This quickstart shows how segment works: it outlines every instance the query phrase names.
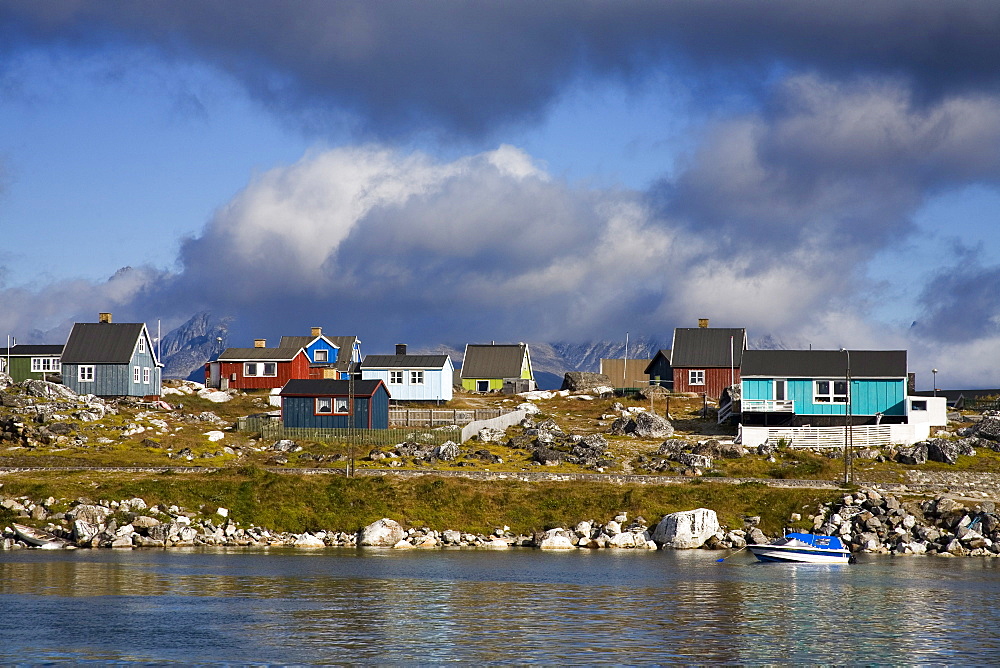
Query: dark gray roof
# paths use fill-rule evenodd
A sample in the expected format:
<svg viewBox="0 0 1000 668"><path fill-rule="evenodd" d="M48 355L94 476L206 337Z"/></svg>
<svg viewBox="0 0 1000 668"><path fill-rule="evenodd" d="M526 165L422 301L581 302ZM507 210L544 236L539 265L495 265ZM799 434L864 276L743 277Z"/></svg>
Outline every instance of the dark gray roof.
<svg viewBox="0 0 1000 668"><path fill-rule="evenodd" d="M825 377L837 378L845 376L847 368L847 354L838 350L749 350L744 353L741 371L741 377L800 377L804 378ZM853 378L905 378L907 374L906 350L877 351L865 350L850 350L850 371Z"/></svg>
<svg viewBox="0 0 1000 668"><path fill-rule="evenodd" d="M299 347L304 348L317 338L322 338L338 348L338 354L335 362L336 368L342 371L346 371L351 367L353 345L357 338L356 336L334 336L320 335L319 337L309 336L282 336L279 342L279 347Z"/></svg>
<svg viewBox="0 0 1000 668"><path fill-rule="evenodd" d="M63 352L64 345L43 345L19 344L9 348L9 353L11 357L32 356L59 356ZM0 348L0 356L8 356L8 348Z"/></svg>
<svg viewBox="0 0 1000 668"><path fill-rule="evenodd" d="M668 365L670 364L671 356L671 351L667 349L660 349L649 362L644 371L644 373L649 374L651 373L651 368L657 360L657 359L661 358L665 359Z"/></svg>
<svg viewBox="0 0 1000 668"><path fill-rule="evenodd" d="M495 379L514 378L520 378L523 358L527 352L527 344L503 344L499 345L491 344L482 345L476 344L467 344L461 372L461 378Z"/></svg>
<svg viewBox="0 0 1000 668"><path fill-rule="evenodd" d="M321 379L295 379L287 381L280 392L281 396L301 395L306 396L347 396L352 392L351 381L345 380ZM353 385L353 396L372 396L380 384L384 385L381 380L354 380Z"/></svg>
<svg viewBox="0 0 1000 668"><path fill-rule="evenodd" d="M746 340L745 328L701 328L675 328L670 362L673 368L699 367L704 368L728 368L732 363L739 369ZM729 352L732 338L732 354Z"/></svg>
<svg viewBox="0 0 1000 668"><path fill-rule="evenodd" d="M277 361L288 361L293 359L299 352L301 348L286 347L272 348L228 348L218 357L218 361L228 362L245 361L258 361L262 360Z"/></svg>
<svg viewBox="0 0 1000 668"><path fill-rule="evenodd" d="M124 364L130 362L139 337L144 328L144 323L75 323L62 353L62 362L69 364Z"/></svg>
<svg viewBox="0 0 1000 668"><path fill-rule="evenodd" d="M362 363L362 368L416 368L441 369L448 359L448 355L427 355L407 354L405 355L366 355Z"/></svg>

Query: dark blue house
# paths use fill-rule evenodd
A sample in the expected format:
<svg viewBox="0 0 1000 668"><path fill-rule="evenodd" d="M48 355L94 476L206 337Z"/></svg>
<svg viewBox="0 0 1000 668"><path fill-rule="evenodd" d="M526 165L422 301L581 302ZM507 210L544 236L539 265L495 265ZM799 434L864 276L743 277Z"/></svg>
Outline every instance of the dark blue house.
<svg viewBox="0 0 1000 668"><path fill-rule="evenodd" d="M283 426L287 428L334 429L352 428L367 429L387 429L390 395L382 380L293 379L286 383L280 393L282 405L281 414Z"/></svg>

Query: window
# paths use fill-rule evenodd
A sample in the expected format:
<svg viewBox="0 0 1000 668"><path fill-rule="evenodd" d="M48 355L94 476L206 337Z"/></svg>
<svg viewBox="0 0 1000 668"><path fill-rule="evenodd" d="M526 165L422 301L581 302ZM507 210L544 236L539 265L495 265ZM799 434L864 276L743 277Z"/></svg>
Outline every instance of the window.
<svg viewBox="0 0 1000 668"><path fill-rule="evenodd" d="M144 353L146 352L145 343L145 338L141 335L138 340L138 352L140 353Z"/></svg>
<svg viewBox="0 0 1000 668"><path fill-rule="evenodd" d="M786 398L786 380L775 380L774 383L774 397L773 397L775 401L784 401Z"/></svg>
<svg viewBox="0 0 1000 668"><path fill-rule="evenodd" d="M413 384L422 385L424 382L424 370L411 370L410 373L410 383Z"/></svg>
<svg viewBox="0 0 1000 668"><path fill-rule="evenodd" d="M51 357L41 357L39 358L31 358L31 372L60 372L60 359Z"/></svg>
<svg viewBox="0 0 1000 668"><path fill-rule="evenodd" d="M136 366L133 369L133 383L140 383L141 371L140 367Z"/></svg>
<svg viewBox="0 0 1000 668"><path fill-rule="evenodd" d="M338 397L334 399L334 412L340 414L347 414L349 411L349 407L348 398L344 397Z"/></svg>
<svg viewBox="0 0 1000 668"><path fill-rule="evenodd" d="M266 362L262 364L263 368L262 376L273 377L277 375L277 364L273 362Z"/></svg>
<svg viewBox="0 0 1000 668"><path fill-rule="evenodd" d="M244 368L244 375L250 377L254 377L258 375L258 367L257 363L245 363Z"/></svg>
<svg viewBox="0 0 1000 668"><path fill-rule="evenodd" d="M315 362L320 363L324 363L328 362L328 351L324 349L318 349L314 351L314 356Z"/></svg>
<svg viewBox="0 0 1000 668"><path fill-rule="evenodd" d="M151 383L151 369L148 367L143 367L143 383L147 385Z"/></svg>
<svg viewBox="0 0 1000 668"><path fill-rule="evenodd" d="M911 403L911 410L916 411L927 411L927 400L913 400Z"/></svg>
<svg viewBox="0 0 1000 668"><path fill-rule="evenodd" d="M78 367L78 382L94 382L95 368L93 365L82 365Z"/></svg>
<svg viewBox="0 0 1000 668"><path fill-rule="evenodd" d="M488 392L490 388L490 384L488 380L476 380L476 386L477 392Z"/></svg>
<svg viewBox="0 0 1000 668"><path fill-rule="evenodd" d="M705 385L705 370L689 370L688 375L689 373L688 385Z"/></svg>
<svg viewBox="0 0 1000 668"><path fill-rule="evenodd" d="M847 399L847 384L846 380L816 380L814 383L814 403L846 403Z"/></svg>
<svg viewBox="0 0 1000 668"><path fill-rule="evenodd" d="M315 400L315 414L328 414L333 413L332 398L328 397L317 397Z"/></svg>
<svg viewBox="0 0 1000 668"><path fill-rule="evenodd" d="M389 371L389 380L390 384L403 384L404 371Z"/></svg>

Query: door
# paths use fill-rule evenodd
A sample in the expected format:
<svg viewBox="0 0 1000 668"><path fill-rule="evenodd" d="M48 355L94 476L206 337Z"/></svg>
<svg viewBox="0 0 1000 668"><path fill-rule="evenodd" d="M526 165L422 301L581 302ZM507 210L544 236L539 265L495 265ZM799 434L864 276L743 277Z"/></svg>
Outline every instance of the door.
<svg viewBox="0 0 1000 668"><path fill-rule="evenodd" d="M484 393L489 391L489 385L490 385L488 380L477 380L477 392L484 392Z"/></svg>
<svg viewBox="0 0 1000 668"><path fill-rule="evenodd" d="M220 362L212 362L210 365L210 370L209 387L214 388L220 388Z"/></svg>
<svg viewBox="0 0 1000 668"><path fill-rule="evenodd" d="M786 380L775 380L774 383L774 397L773 397L775 401L784 401L786 398Z"/></svg>

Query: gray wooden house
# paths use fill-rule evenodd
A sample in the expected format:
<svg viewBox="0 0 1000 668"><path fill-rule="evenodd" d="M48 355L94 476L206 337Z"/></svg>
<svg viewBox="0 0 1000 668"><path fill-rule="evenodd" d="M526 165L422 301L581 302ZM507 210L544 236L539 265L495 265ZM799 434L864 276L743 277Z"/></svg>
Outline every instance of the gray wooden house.
<svg viewBox="0 0 1000 668"><path fill-rule="evenodd" d="M106 397L120 397L125 396L155 398L160 396L162 365L158 359L145 323L111 323L111 314L102 312L99 323L75 323L64 347L61 362L63 384L80 394L90 394Z"/></svg>

